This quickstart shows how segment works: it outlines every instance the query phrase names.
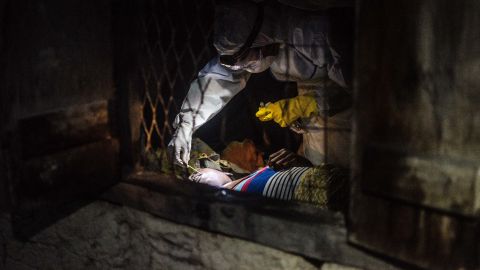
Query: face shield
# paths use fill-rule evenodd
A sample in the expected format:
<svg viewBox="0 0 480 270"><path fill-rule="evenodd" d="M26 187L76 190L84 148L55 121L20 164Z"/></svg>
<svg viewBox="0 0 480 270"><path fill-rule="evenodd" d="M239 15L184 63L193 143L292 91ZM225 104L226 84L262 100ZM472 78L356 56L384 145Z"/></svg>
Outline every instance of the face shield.
<svg viewBox="0 0 480 270"><path fill-rule="evenodd" d="M271 65L275 58L278 54L279 44L271 44L266 46L260 47L251 48L247 51L237 60L229 55L224 55L220 56L220 63L224 66L230 69L235 71L240 70L245 70L251 73L258 73L263 71L267 69Z"/></svg>
<svg viewBox="0 0 480 270"><path fill-rule="evenodd" d="M231 60L227 58L229 60L225 60L226 56L220 57L220 63L224 66L230 69L235 71L248 69L249 68L253 68L258 65L263 59L263 55L261 49L257 48L253 48L249 50L248 51L245 56L238 60Z"/></svg>

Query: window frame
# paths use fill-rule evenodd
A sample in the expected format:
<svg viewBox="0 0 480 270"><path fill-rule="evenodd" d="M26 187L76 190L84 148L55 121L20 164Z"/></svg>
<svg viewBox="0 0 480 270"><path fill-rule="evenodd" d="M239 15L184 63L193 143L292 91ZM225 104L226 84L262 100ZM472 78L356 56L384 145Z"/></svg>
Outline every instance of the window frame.
<svg viewBox="0 0 480 270"><path fill-rule="evenodd" d="M215 188L204 184L196 183L186 180L180 180L168 175L140 170L129 174L125 179L102 194L101 198L112 203L134 208L164 219L209 231L239 238L303 256L321 261L330 262L366 269L400 269L394 264L353 245L348 242L348 231L345 216L341 213L323 209L308 204L270 199L253 194L239 192L226 189Z"/></svg>

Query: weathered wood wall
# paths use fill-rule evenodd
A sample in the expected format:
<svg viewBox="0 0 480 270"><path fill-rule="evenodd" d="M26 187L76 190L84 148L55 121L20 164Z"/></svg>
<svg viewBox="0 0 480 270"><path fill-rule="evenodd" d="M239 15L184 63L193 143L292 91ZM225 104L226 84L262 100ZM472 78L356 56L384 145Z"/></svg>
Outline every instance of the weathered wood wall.
<svg viewBox="0 0 480 270"><path fill-rule="evenodd" d="M480 194L480 115L477 110L480 99L480 16L480 3L476 1L388 1L366 0L358 2L356 65L355 71L356 83L354 190L351 215L352 221L350 240L378 252L430 269L478 269Z"/></svg>
<svg viewBox="0 0 480 270"><path fill-rule="evenodd" d="M2 177L2 187L8 187L13 209L22 224L39 225L32 218L39 213L47 214L63 207L65 203L82 195L92 194L107 187L118 179L118 158L119 146L114 126L114 98L111 0L94 1L26 0L5 0L0 2L0 26L1 31L0 50L1 71L0 116L1 126L0 130L2 165L6 167L5 173L7 177Z"/></svg>
<svg viewBox="0 0 480 270"><path fill-rule="evenodd" d="M6 0L0 0L0 62L0 74L2 74L4 70L4 65L5 61L4 57L4 30L5 26L4 21L6 5ZM0 211L7 210L9 206L8 191L7 193L8 188L5 180L0 182ZM0 143L0 179L7 179L8 176L7 169L8 168L6 159L7 159L3 153L2 148L4 148L2 144ZM4 129L2 127L6 118L4 115L6 111L1 100L3 100L3 96L1 93L4 91L0 91L0 102L3 106L0 106L0 121L3 121L0 125L0 130ZM2 143L4 135L0 131L0 142Z"/></svg>

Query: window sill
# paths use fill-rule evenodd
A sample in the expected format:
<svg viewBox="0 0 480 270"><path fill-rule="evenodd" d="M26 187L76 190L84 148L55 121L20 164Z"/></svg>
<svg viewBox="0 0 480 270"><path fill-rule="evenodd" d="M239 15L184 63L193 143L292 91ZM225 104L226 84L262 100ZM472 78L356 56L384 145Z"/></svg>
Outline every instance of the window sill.
<svg viewBox="0 0 480 270"><path fill-rule="evenodd" d="M241 238L285 251L320 260L353 266L365 269L397 269L391 265L347 243L347 232L343 214L317 208L309 205L290 202L278 201L259 197L255 195L215 188L205 185L174 179L169 176L145 172L140 172L132 175L124 181L114 186L102 195L104 200L141 210L165 219L218 233Z"/></svg>

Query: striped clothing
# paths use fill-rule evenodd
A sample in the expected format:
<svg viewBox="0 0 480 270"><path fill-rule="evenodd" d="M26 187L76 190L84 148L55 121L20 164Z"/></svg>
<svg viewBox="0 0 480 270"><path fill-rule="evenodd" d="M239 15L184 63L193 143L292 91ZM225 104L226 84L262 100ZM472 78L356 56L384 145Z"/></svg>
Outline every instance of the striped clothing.
<svg viewBox="0 0 480 270"><path fill-rule="evenodd" d="M294 195L295 189L297 188L300 181L305 173L309 168L305 167L294 167L294 168L287 170L279 172L273 175L266 184L262 194L263 196L273 198L285 200L292 200Z"/></svg>
<svg viewBox="0 0 480 270"><path fill-rule="evenodd" d="M302 178L309 168L305 167L295 167L284 171L276 172L268 166L257 171L246 177L235 186L232 190L260 194L266 197L285 200L290 200L294 199L295 190L298 186Z"/></svg>

